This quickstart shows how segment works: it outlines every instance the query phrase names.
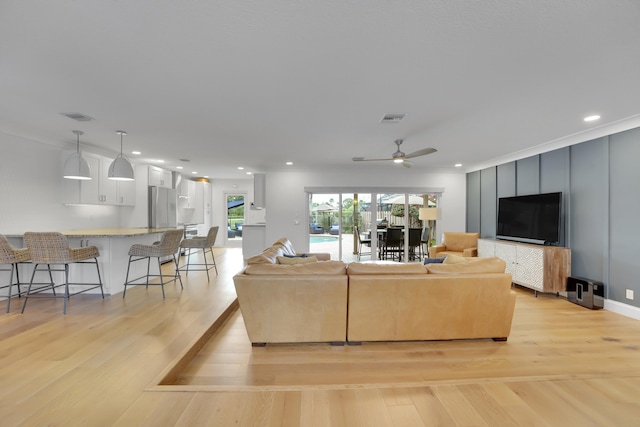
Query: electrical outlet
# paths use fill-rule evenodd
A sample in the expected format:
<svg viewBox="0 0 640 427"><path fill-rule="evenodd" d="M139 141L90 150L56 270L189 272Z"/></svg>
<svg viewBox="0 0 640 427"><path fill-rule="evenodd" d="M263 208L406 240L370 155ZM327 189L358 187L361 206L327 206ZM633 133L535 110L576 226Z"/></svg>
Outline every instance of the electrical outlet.
<svg viewBox="0 0 640 427"><path fill-rule="evenodd" d="M634 298L634 291L630 289L626 289L626 298L630 300L633 300Z"/></svg>

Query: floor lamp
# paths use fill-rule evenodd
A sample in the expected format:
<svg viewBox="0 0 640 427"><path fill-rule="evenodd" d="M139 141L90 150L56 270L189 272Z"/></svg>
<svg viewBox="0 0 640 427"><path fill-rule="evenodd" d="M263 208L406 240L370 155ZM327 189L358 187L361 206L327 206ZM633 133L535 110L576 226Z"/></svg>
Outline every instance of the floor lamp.
<svg viewBox="0 0 640 427"><path fill-rule="evenodd" d="M434 237L435 236L434 231L435 226L435 222L441 218L441 208L419 208L419 219L427 222L427 226L429 229L429 234L427 244L427 256L429 256L429 248Z"/></svg>

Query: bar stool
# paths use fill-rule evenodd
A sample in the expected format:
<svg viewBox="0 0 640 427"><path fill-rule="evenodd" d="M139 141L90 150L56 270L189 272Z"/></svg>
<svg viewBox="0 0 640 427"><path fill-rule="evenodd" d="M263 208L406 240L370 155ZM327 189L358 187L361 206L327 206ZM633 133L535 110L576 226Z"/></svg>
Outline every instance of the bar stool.
<svg viewBox="0 0 640 427"><path fill-rule="evenodd" d="M67 237L57 232L25 232L24 241L30 253L31 261L35 264L22 309L23 314L29 297L35 297L64 298L63 315L67 313L67 302L70 297L90 290L99 288L104 299L103 287L97 258L100 254L97 246L89 246L77 248L69 248ZM45 289L39 288L32 291L33 281L38 268L44 264L51 278L52 271L64 272L64 283L57 285L52 280L51 287L53 294L43 293ZM69 264L95 264L97 272L98 283L87 283L69 282ZM84 286L87 288L70 294L69 285ZM55 288L64 286L64 296L55 294ZM63 268L52 268L52 265L63 265Z"/></svg>
<svg viewBox="0 0 640 427"><path fill-rule="evenodd" d="M178 251L183 235L183 229L165 231L162 235L161 240L150 245L135 244L130 247L129 253L129 260L124 287L123 298L125 297L128 284L129 285L143 284L141 283L133 283L145 278L146 280L146 288L150 285L160 285L162 289L163 300L165 298L164 285L179 280L182 290L183 286L179 271L177 258L175 256ZM175 267L175 273L172 280L165 282L162 272L161 263L160 258L172 256ZM148 262L146 274L130 281L129 278L131 263L146 259ZM159 274L150 274L150 259L154 257L157 258ZM160 283L149 283L149 277L160 277Z"/></svg>
<svg viewBox="0 0 640 427"><path fill-rule="evenodd" d="M210 228L206 237L196 237L182 240L179 247L187 250L187 262L186 266L183 266L181 270L188 273L191 265L199 267L205 266L202 268L190 269L193 271L206 271L208 280L210 280L209 275L209 270L214 267L217 275L218 275L217 267L212 249L216 239L219 227L215 226ZM191 249L200 250L200 248L203 252L204 263L190 263ZM207 263L207 249L211 255L212 264Z"/></svg>
<svg viewBox="0 0 640 427"><path fill-rule="evenodd" d="M2 268L0 271L10 271L9 284L0 286L0 289L8 288L7 297L7 307L6 312L9 313L10 309L11 298L16 295L21 296L21 285L25 285L28 283L21 283L20 281L18 264L30 261L29 249L25 248L16 249L12 247L4 235L0 235L0 264L6 265L10 265L10 268ZM17 288L17 295L12 292L14 284ZM15 271L16 282L13 281L14 275Z"/></svg>

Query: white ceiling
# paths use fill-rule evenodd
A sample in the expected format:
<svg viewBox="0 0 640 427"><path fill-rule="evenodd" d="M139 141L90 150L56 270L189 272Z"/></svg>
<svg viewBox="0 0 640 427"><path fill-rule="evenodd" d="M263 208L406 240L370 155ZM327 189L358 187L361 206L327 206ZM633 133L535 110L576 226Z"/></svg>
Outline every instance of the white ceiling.
<svg viewBox="0 0 640 427"><path fill-rule="evenodd" d="M125 153L134 160L165 159L167 169L183 164L186 172L225 178L245 176L236 167L259 173L285 169L284 161L294 161L293 169L354 169L374 172L406 169L384 162L352 163L353 156L388 157L395 151L394 139L405 139L402 150L408 153L431 146L439 152L416 159L414 169L449 168L461 162L467 170L564 141L588 138L593 130L604 132L611 123L629 127L640 118L640 1L634 0L397 0L218 0L214 1L138 0L0 0L0 131L53 144L74 147L73 129L83 130L82 147L93 145L117 152L120 144L115 130L126 130ZM407 113L402 123L380 124L384 113ZM59 114L65 112L80 112L96 119L82 124ZM602 119L587 125L582 117L596 112ZM135 149L142 151L140 158L127 153Z"/></svg>

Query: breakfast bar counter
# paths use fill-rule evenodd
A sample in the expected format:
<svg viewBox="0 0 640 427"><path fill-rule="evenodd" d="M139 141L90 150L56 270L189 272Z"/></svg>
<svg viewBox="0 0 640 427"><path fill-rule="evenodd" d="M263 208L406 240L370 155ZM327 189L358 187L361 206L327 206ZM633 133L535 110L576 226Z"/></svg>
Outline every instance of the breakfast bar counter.
<svg viewBox="0 0 640 427"><path fill-rule="evenodd" d="M159 240L163 232L174 228L141 228L104 228L73 230L63 230L59 231L68 238L70 247L97 246L100 252L98 259L105 294L113 295L123 291L129 258L128 251L132 244L150 244ZM95 268L91 269L81 265L70 265L71 282L96 281ZM139 277L145 275L147 267L145 263L132 263L130 277ZM21 234L7 234L6 236L14 247L24 247ZM31 276L32 266L24 265L23 269L29 271L21 271L21 276L28 280ZM55 280L59 283L63 278L54 276ZM87 293L100 293L98 288ZM152 270L157 269L157 265L151 265ZM72 285L70 291L75 291Z"/></svg>

